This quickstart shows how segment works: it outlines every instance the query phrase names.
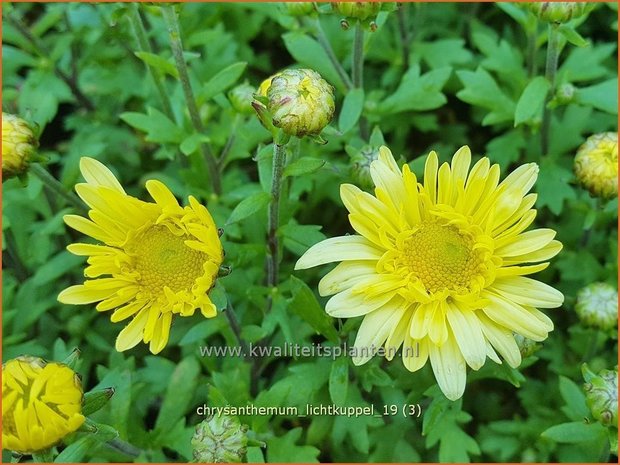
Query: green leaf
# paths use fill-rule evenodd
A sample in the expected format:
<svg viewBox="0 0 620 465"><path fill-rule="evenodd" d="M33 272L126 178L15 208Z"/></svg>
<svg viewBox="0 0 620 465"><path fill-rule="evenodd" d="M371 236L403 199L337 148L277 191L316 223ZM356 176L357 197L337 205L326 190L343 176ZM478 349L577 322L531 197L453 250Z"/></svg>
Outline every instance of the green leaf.
<svg viewBox="0 0 620 465"><path fill-rule="evenodd" d="M163 73L171 76L176 79L179 79L178 71L175 65L169 61L160 56L159 55L143 51L134 52L134 54L147 65Z"/></svg>
<svg viewBox="0 0 620 465"><path fill-rule="evenodd" d="M301 437L303 430L300 426L287 432L284 436L278 437L273 437L267 440L267 462L272 463L286 462L291 463L319 463L317 458L320 452L316 447L305 445L295 445Z"/></svg>
<svg viewBox="0 0 620 465"><path fill-rule="evenodd" d="M267 206L271 199L271 195L266 192L258 192L243 200L234 208L225 224L230 225L246 218L258 212Z"/></svg>
<svg viewBox="0 0 620 465"><path fill-rule="evenodd" d="M158 110L151 107L147 107L147 113L145 114L134 112L127 112L121 113L119 117L129 125L146 133L145 141L160 143L173 143L180 144L185 137L184 132L172 121L168 117Z"/></svg>
<svg viewBox="0 0 620 465"><path fill-rule="evenodd" d="M364 90L360 88L356 89L353 89L347 93L344 99L341 111L339 117L339 124L338 122L339 129L343 134L347 132L355 126L362 112L364 103Z"/></svg>
<svg viewBox="0 0 620 465"><path fill-rule="evenodd" d="M553 426L541 433L542 437L547 438L559 443L575 443L600 441L601 436L606 437L606 431L604 427L598 423L587 424L582 421L573 422L565 423Z"/></svg>
<svg viewBox="0 0 620 465"><path fill-rule="evenodd" d="M541 122L545 99L550 87L550 82L544 77L540 76L535 78L527 85L517 103L514 116L514 127L524 123L535 124Z"/></svg>
<svg viewBox="0 0 620 465"><path fill-rule="evenodd" d="M589 42L580 35L573 26L571 26L568 24L561 24L557 29L567 40L569 42L574 45L578 47L585 47L589 45Z"/></svg>
<svg viewBox="0 0 620 465"><path fill-rule="evenodd" d="M284 177L291 176L299 176L309 174L314 172L320 169L325 165L326 161L322 159L311 157L302 157L285 167L283 174Z"/></svg>
<svg viewBox="0 0 620 465"><path fill-rule="evenodd" d="M543 158L540 165L539 179L537 183L538 201L539 206L547 206L554 214L558 215L562 212L565 200L575 199L576 195L575 191L570 185L570 181L574 178L571 171L559 165L549 158Z"/></svg>
<svg viewBox="0 0 620 465"><path fill-rule="evenodd" d="M573 49L561 66L558 71L558 82L572 82L589 81L612 75L611 71L605 66L604 62L615 52L617 45L612 43L609 43L600 45Z"/></svg>
<svg viewBox="0 0 620 465"><path fill-rule="evenodd" d="M291 55L301 64L309 67L320 73L329 83L333 85L341 91L345 91L345 86L325 51L317 41L306 34L301 32L289 32L282 36L285 46Z"/></svg>
<svg viewBox="0 0 620 465"><path fill-rule="evenodd" d="M313 225L299 225L292 221L291 222L279 228L279 232L283 239L283 243L285 247L297 255L301 255L311 246L325 239L327 237L320 231L323 226Z"/></svg>
<svg viewBox="0 0 620 465"><path fill-rule="evenodd" d="M573 381L563 376L559 376L559 387L561 395L565 403L565 408L562 409L568 417L574 420L582 419L588 417L589 411L585 402L585 396L581 388Z"/></svg>
<svg viewBox="0 0 620 465"><path fill-rule="evenodd" d="M237 62L223 69L210 79L203 87L201 97L207 100L222 92L234 84L240 77L248 64L245 62Z"/></svg>
<svg viewBox="0 0 620 465"><path fill-rule="evenodd" d="M305 321L316 331L335 343L339 342L338 334L333 325L333 319L326 313L318 302L311 289L302 281L294 276L290 276L293 298L290 303L289 310L297 314Z"/></svg>
<svg viewBox="0 0 620 465"><path fill-rule="evenodd" d="M178 420L182 418L189 407L193 398L197 385L201 369L197 360L193 357L187 357L182 360L176 368L173 373L166 390L165 396L158 414L155 425L155 429L161 434L163 434L175 426Z"/></svg>
<svg viewBox="0 0 620 465"><path fill-rule="evenodd" d="M583 105L588 105L600 110L616 115L618 114L618 79L614 78L592 86L578 89L575 94L575 102L579 103Z"/></svg>
<svg viewBox="0 0 620 465"><path fill-rule="evenodd" d="M182 153L187 156L197 151L201 143L209 141L209 139L206 135L194 133L184 139L180 145L179 148Z"/></svg>
<svg viewBox="0 0 620 465"><path fill-rule="evenodd" d="M329 385L328 383L330 397L333 403L339 406L344 406L347 398L348 385L349 381L349 376L348 372L349 366L349 360L348 356L343 356L332 362L329 380Z"/></svg>
<svg viewBox="0 0 620 465"><path fill-rule="evenodd" d="M432 69L443 68L455 64L461 64L469 62L472 58L472 54L465 46L465 41L462 39L442 39L421 43L416 46L414 41L414 50L417 49L422 57Z"/></svg>
<svg viewBox="0 0 620 465"><path fill-rule="evenodd" d="M87 453L93 450L97 447L98 443L94 436L95 435L88 435L84 436L68 446L58 455L54 461L54 463L78 463L82 462Z"/></svg>
<svg viewBox="0 0 620 465"><path fill-rule="evenodd" d="M438 108L444 104L447 100L441 90L449 78L452 71L451 67L438 68L420 76L420 68L417 64L413 66L404 74L400 84L396 91L385 99L379 106L379 112L392 114L410 110L421 111L429 110Z"/></svg>
<svg viewBox="0 0 620 465"><path fill-rule="evenodd" d="M479 68L475 71L463 70L457 71L457 75L465 87L456 94L459 99L468 103L491 110L485 117L482 122L483 126L495 124L514 120L515 104L499 87L494 79L484 68Z"/></svg>

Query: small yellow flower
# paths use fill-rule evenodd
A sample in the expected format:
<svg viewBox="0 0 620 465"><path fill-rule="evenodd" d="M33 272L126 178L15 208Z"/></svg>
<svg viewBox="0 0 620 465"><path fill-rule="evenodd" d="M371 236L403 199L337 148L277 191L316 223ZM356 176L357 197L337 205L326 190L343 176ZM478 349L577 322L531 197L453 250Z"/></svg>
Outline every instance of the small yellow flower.
<svg viewBox="0 0 620 465"><path fill-rule="evenodd" d="M553 322L537 308L552 308L562 305L563 295L552 287L524 276L545 269L562 247L551 228L525 231L534 221L536 194L527 194L537 179L538 167L534 162L521 166L499 184L500 168L482 157L470 170L471 156L468 146L461 148L454 156L451 164L445 163L439 167L437 155L432 151L426 160L424 183L419 183L407 164L400 170L388 148L381 146L378 160L371 163L371 176L376 187L374 196L348 184L341 185L341 198L349 213L350 224L360 234L331 238L312 246L297 262L296 269L304 269L332 262L342 261L319 282L319 292L322 296L336 294L326 303L326 312L335 317L364 317L355 342L356 355L352 361L358 365L366 363L382 345L389 360L402 345L403 364L412 372L421 368L429 359L440 388L450 400L463 396L466 380L466 365L479 370L488 358L500 364L499 353L512 368L521 364L521 354L512 332L536 341L543 341L553 328Z"/></svg>
<svg viewBox="0 0 620 465"><path fill-rule="evenodd" d="M86 421L82 413L82 403L83 393L79 377L68 366L57 363L47 363L39 358L23 356L6 362L2 367L2 443L4 449L27 454L43 450L55 445L67 435L77 430Z"/></svg>
<svg viewBox="0 0 620 465"><path fill-rule="evenodd" d="M22 175L27 171L30 163L38 145L37 140L30 125L25 121L14 115L2 112L2 172L3 180Z"/></svg>
<svg viewBox="0 0 620 465"><path fill-rule="evenodd" d="M189 206L182 207L164 184L155 180L146 181L146 187L155 202L145 202L126 194L119 182L103 164L91 158L83 157L80 163L81 172L87 182L76 185L76 192L90 206L89 219L74 215L66 215L64 219L67 225L97 240L99 244L70 244L67 249L75 255L89 256L84 274L88 279L81 285L72 286L60 293L58 301L68 304L88 304L99 302L95 308L99 311L115 310L111 317L112 323L132 318L131 322L119 333L115 348L120 351L128 350L142 341L149 344L150 351L156 355L166 346L173 315L191 316L198 308L206 319L216 316L216 308L207 295L213 286L223 259L223 251L216 226L208 210L193 197L189 196Z"/></svg>
<svg viewBox="0 0 620 465"><path fill-rule="evenodd" d="M574 171L580 183L594 196L606 199L610 199L618 195L618 137L617 133L609 132L591 135L579 149L574 161Z"/></svg>

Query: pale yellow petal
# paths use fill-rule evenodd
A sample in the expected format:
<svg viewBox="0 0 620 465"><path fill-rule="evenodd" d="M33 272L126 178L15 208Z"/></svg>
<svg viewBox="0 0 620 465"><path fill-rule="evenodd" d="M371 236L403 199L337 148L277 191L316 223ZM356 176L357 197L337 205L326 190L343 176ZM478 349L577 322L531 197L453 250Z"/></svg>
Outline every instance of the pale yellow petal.
<svg viewBox="0 0 620 465"><path fill-rule="evenodd" d="M555 231L551 229L542 228L523 233L517 236L509 243L499 248L494 252L501 257L512 257L529 254L545 247L553 240L556 235Z"/></svg>
<svg viewBox="0 0 620 465"><path fill-rule="evenodd" d="M472 369L477 370L483 366L486 359L487 352L485 339L477 317L474 311L468 309L462 310L454 304L449 304L447 311L447 319L455 338L457 344L466 362Z"/></svg>
<svg viewBox="0 0 620 465"><path fill-rule="evenodd" d="M342 291L349 288L375 274L375 266L372 262L364 261L346 261L339 264L331 271L324 276L320 281L318 287L319 295L324 296L331 295Z"/></svg>
<svg viewBox="0 0 620 465"><path fill-rule="evenodd" d="M364 237L355 235L330 238L325 240L313 246L304 253L297 262L295 266L296 270L309 268L320 265L339 261L354 260L379 260L384 252L380 250Z"/></svg>
<svg viewBox="0 0 620 465"><path fill-rule="evenodd" d="M88 183L95 186L102 186L110 188L122 193L125 193L124 189L112 172L107 167L97 160L89 157L82 157L80 160L80 170L83 176Z"/></svg>
<svg viewBox="0 0 620 465"><path fill-rule="evenodd" d="M347 289L333 296L326 304L325 310L330 316L340 318L350 318L367 314L383 306L396 295L393 293L388 293L380 296L369 298L364 294L360 293L353 293L351 289Z"/></svg>
<svg viewBox="0 0 620 465"><path fill-rule="evenodd" d="M561 306L564 301L564 297L562 293L548 285L530 278L517 276L513 277L497 279L490 288L495 292L502 295L506 298L522 305L527 305L540 308L555 308Z"/></svg>
<svg viewBox="0 0 620 465"><path fill-rule="evenodd" d="M440 388L446 397L450 400L454 401L462 397L465 389L466 379L466 364L464 359L452 334L450 334L445 343L440 347L433 344L429 344L429 356L435 377Z"/></svg>
<svg viewBox="0 0 620 465"><path fill-rule="evenodd" d="M500 325L499 325L487 317L480 311L478 315L482 330L486 338L499 353L507 362L511 367L515 368L519 366L522 360L520 351L518 346L511 331Z"/></svg>
<svg viewBox="0 0 620 465"><path fill-rule="evenodd" d="M354 365L361 365L365 363L373 357L378 349L383 345L393 328L398 325L405 312L401 301L391 305L387 305L365 316L358 331L354 347L355 354L352 358Z"/></svg>
<svg viewBox="0 0 620 465"><path fill-rule="evenodd" d="M149 307L142 309L124 329L119 334L116 341L116 350L120 352L133 348L143 340L143 332L149 316Z"/></svg>

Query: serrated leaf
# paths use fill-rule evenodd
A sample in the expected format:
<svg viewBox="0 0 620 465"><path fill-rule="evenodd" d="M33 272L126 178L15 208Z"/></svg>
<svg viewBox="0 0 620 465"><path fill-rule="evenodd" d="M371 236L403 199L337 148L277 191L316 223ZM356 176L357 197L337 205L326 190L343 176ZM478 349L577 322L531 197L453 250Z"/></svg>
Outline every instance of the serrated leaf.
<svg viewBox="0 0 620 465"><path fill-rule="evenodd" d="M360 88L356 89L353 89L347 93L344 99L341 111L339 116L339 120L338 124L340 132L344 134L355 126L362 112L364 103L364 90Z"/></svg>
<svg viewBox="0 0 620 465"><path fill-rule="evenodd" d="M344 406L346 401L349 381L349 376L348 372L349 368L349 357L345 355L333 361L330 372L329 382L328 385L330 397L333 403L339 406Z"/></svg>
<svg viewBox="0 0 620 465"><path fill-rule="evenodd" d="M299 176L312 173L320 169L325 165L326 161L322 159L311 157L302 157L285 167L283 174L284 177L293 176Z"/></svg>
<svg viewBox="0 0 620 465"><path fill-rule="evenodd" d="M541 121L545 100L550 87L550 82L544 77L540 76L535 78L527 85L517 103L514 116L514 127L524 123L534 124Z"/></svg>
<svg viewBox="0 0 620 465"><path fill-rule="evenodd" d="M557 29L567 40L569 42L574 45L578 47L585 47L589 45L589 42L578 33L575 28L567 24L561 24Z"/></svg>
<svg viewBox="0 0 620 465"><path fill-rule="evenodd" d="M379 106L379 112L392 114L410 110L421 111L435 109L444 104L447 100L441 90L447 81L452 71L451 67L438 68L420 76L420 67L416 64L409 69L404 75L396 91L385 99Z"/></svg>
<svg viewBox="0 0 620 465"><path fill-rule="evenodd" d="M582 421L574 422L565 423L553 426L541 433L541 436L555 441L559 443L569 443L594 442L598 440L602 437L606 437L606 431L604 427L598 423L587 424Z"/></svg>
<svg viewBox="0 0 620 465"><path fill-rule="evenodd" d="M271 199L271 194L264 192L258 192L242 200L234 209L226 222L226 226L242 220L256 213L268 205Z"/></svg>
<svg viewBox="0 0 620 465"><path fill-rule="evenodd" d="M537 183L538 201L539 206L547 206L554 214L558 215L563 211L564 201L576 198L576 194L574 189L570 185L573 175L571 171L559 165L549 158L546 158L541 161L540 166L539 178Z"/></svg>
<svg viewBox="0 0 620 465"><path fill-rule="evenodd" d="M467 103L485 108L491 111L482 121L482 125L490 125L514 120L515 103L509 98L504 93L497 84L493 77L483 68L479 68L475 71L463 70L457 71L457 75L465 87L456 94L458 98Z"/></svg>
<svg viewBox="0 0 620 465"><path fill-rule="evenodd" d="M179 147L180 151L185 155L188 156L193 153L199 148L200 144L209 140L209 138L202 134L194 133L187 137L183 140Z"/></svg>
<svg viewBox="0 0 620 465"><path fill-rule="evenodd" d="M291 281L293 298L290 303L289 310L297 314L305 321L316 331L335 343L339 342L338 334L333 325L333 319L326 313L318 302L311 289L302 281L294 276L291 276L290 281Z"/></svg>
<svg viewBox="0 0 620 465"><path fill-rule="evenodd" d="M201 97L207 100L222 92L234 84L240 77L248 64L245 62L237 62L223 69L210 79L203 87Z"/></svg>
<svg viewBox="0 0 620 465"><path fill-rule="evenodd" d="M147 65L163 73L171 76L176 79L179 79L178 71L175 65L171 62L156 54L151 53L143 51L134 52L134 54Z"/></svg>
<svg viewBox="0 0 620 465"><path fill-rule="evenodd" d="M592 86L578 89L575 94L575 102L579 103L583 105L588 105L600 110L616 115L618 114L618 79L614 78Z"/></svg>
<svg viewBox="0 0 620 465"><path fill-rule="evenodd" d="M559 376L559 387L560 393L567 407L565 413L569 413L569 418L576 420L582 419L588 417L589 411L585 402L585 396L581 388L573 381L563 376Z"/></svg>
<svg viewBox="0 0 620 465"><path fill-rule="evenodd" d="M301 427L297 427L287 432L284 436L271 438L266 440L267 444L267 462L272 463L286 462L293 463L318 463L318 456L320 452L316 447L305 445L297 445L303 431Z"/></svg>
<svg viewBox="0 0 620 465"><path fill-rule="evenodd" d="M155 108L148 107L146 114L134 112L127 112L121 113L119 117L129 125L146 133L145 140L157 143L181 143L185 137L183 130L180 128L164 114Z"/></svg>

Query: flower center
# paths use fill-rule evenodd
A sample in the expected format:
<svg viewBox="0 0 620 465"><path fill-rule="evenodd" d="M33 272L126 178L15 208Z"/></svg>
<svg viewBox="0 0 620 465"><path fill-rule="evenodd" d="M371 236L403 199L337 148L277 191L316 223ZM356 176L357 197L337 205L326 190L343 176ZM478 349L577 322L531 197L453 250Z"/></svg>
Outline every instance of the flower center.
<svg viewBox="0 0 620 465"><path fill-rule="evenodd" d="M195 250L185 245L184 241L189 238L184 235L177 236L164 226L152 226L136 238L130 253L135 256L135 269L140 275L140 283L146 290L150 290L154 294L161 294L166 285L174 292L183 290L190 291L196 280L204 274L203 264L206 259L206 254Z"/></svg>
<svg viewBox="0 0 620 465"><path fill-rule="evenodd" d="M444 290L455 290L468 287L472 279L477 275L481 259L473 249L473 240L460 232L457 228L435 223L425 223L410 237L405 242L405 246L403 251L405 264L411 273L418 278L429 292L436 292Z"/></svg>

